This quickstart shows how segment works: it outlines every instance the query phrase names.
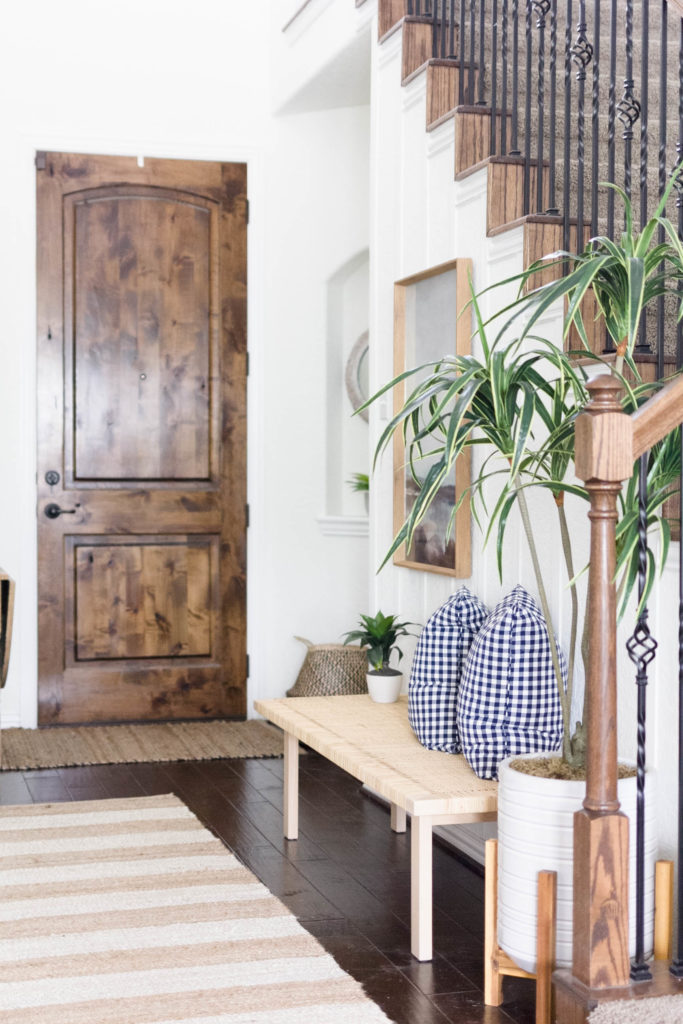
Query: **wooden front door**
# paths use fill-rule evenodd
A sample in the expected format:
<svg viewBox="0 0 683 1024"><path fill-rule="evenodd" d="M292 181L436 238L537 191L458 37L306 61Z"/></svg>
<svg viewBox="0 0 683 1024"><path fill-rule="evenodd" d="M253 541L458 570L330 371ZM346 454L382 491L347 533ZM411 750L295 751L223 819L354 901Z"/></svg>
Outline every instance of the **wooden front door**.
<svg viewBox="0 0 683 1024"><path fill-rule="evenodd" d="M38 285L38 522L39 574L39 722L58 723L242 716L246 709L245 569L246 529L246 166L238 164L146 159L141 168L135 158L48 154L37 157Z"/></svg>

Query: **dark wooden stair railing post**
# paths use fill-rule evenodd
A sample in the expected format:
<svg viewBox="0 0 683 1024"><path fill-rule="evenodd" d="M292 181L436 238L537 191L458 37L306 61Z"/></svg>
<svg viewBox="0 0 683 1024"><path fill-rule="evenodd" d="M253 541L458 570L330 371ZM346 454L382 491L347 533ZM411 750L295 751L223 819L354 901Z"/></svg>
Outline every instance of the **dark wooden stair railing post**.
<svg viewBox="0 0 683 1024"><path fill-rule="evenodd" d="M576 423L576 468L578 477L584 480L590 499L591 542L588 605L590 612L590 648L587 687L587 774L585 803L574 819L574 880L573 977L591 990L626 985L629 979L628 928L628 819L619 810L617 791L617 724L615 538L617 499L623 481L631 476L633 468L631 418L622 411L619 401L621 386L613 376L600 376L588 385L592 400Z"/></svg>

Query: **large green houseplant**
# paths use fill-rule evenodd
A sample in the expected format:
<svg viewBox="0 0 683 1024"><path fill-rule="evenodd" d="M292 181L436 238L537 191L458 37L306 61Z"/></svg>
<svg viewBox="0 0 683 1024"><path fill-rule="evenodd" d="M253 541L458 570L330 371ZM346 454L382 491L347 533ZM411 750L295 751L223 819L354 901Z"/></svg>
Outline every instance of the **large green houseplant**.
<svg viewBox="0 0 683 1024"><path fill-rule="evenodd" d="M566 353L533 333L540 319L559 300L567 302L564 337L573 325L586 340L581 304L592 286L600 314L618 340L616 365L608 365L624 385L624 410L632 411L659 386L642 381L632 354L646 308L653 299L675 289L683 278L683 249L672 223L662 216L670 185L656 212L641 232L635 232L629 200L624 194L626 228L618 245L607 238L594 239L581 254L558 253L549 258L567 265L567 275L529 292L523 290L537 265L521 276L518 299L484 322L477 295L471 301L480 356L452 356L406 371L372 396L370 403L410 377L417 381L403 405L384 430L377 445L376 460L399 429L403 435L407 459L419 488L416 499L387 554L385 562L402 543L408 547L443 483L452 475L456 459L474 445L485 452L481 471L470 487L474 516L488 538L495 535L500 569L506 528L512 507L519 509L549 636L564 724L562 759L568 766L581 767L586 752L582 725L573 728L570 716L579 622L576 563L564 505L568 493L586 499L586 491L573 479L574 421L586 404L585 371ZM568 687L564 688L535 531L528 508L527 490L543 488L552 499L559 524L565 570L572 600ZM662 533L662 559L666 558L670 533L661 507L676 488L680 459L673 434L651 451L648 475L648 526ZM626 608L638 572L636 472L621 495L621 514L617 532L620 609ZM420 480L415 466L426 457L430 467ZM649 560L647 588L651 587L655 569ZM657 241L662 232L669 241ZM621 371L628 368L630 381Z"/></svg>

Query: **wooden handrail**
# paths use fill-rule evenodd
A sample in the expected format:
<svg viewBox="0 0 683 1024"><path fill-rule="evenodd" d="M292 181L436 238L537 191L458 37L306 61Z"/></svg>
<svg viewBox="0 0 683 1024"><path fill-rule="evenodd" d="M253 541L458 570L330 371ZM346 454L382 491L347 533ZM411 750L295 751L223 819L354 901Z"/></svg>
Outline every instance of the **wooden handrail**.
<svg viewBox="0 0 683 1024"><path fill-rule="evenodd" d="M683 422L683 375L679 375L631 415L632 439L632 455L634 462L655 444L660 441ZM680 1L683 9L683 0Z"/></svg>

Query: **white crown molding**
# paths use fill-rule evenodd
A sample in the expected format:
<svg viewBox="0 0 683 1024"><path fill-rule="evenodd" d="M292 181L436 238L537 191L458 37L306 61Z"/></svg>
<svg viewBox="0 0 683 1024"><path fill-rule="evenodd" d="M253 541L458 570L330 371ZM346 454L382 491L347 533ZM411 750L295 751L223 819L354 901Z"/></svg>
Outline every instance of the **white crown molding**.
<svg viewBox="0 0 683 1024"><path fill-rule="evenodd" d="M321 516L317 518L317 522L323 535L330 536L365 537L369 535L369 521L367 516Z"/></svg>

